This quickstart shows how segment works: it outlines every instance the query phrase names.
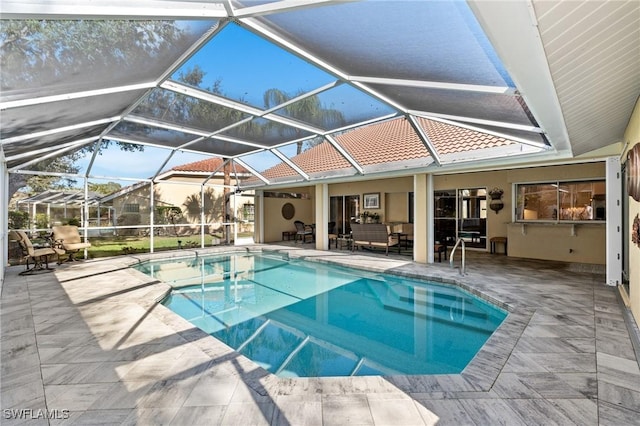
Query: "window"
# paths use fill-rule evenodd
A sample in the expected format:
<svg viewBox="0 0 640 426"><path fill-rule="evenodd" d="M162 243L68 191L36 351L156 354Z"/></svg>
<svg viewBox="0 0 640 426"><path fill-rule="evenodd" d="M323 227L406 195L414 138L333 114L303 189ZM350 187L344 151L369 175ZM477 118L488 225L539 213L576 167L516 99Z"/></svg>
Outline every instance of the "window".
<svg viewBox="0 0 640 426"><path fill-rule="evenodd" d="M516 204L516 221L549 221L553 222L568 221L574 222L579 221L602 221L606 220L605 183L604 179L595 181L582 181L564 182L560 181L544 183L526 184L516 184L517 199Z"/></svg>
<svg viewBox="0 0 640 426"><path fill-rule="evenodd" d="M255 205L253 204L244 204L242 207L242 219L246 221L252 222L254 221L255 213Z"/></svg>
<svg viewBox="0 0 640 426"><path fill-rule="evenodd" d="M123 212L126 213L139 213L139 204L132 204L126 203L128 204L124 204L123 208Z"/></svg>

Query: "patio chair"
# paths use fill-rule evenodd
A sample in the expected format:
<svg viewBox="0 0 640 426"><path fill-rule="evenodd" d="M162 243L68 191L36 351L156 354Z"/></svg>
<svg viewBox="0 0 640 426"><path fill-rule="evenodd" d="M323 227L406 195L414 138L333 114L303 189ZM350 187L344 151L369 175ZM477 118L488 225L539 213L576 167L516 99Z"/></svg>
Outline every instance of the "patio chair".
<svg viewBox="0 0 640 426"><path fill-rule="evenodd" d="M53 271L49 266L49 257L55 255L59 257L65 251L48 245L36 248L31 241L27 234L23 231L10 231L9 235L9 239L18 242L22 253L22 260L26 261L26 270L19 273L19 275L33 274L38 271ZM33 266L30 268L30 261L33 261Z"/></svg>
<svg viewBox="0 0 640 426"><path fill-rule="evenodd" d="M336 222L334 221L330 221L332 222L328 222L328 226L327 230L328 234L328 244L330 250L332 240L335 244L335 246L337 250L338 244L338 239L339 235L336 231Z"/></svg>
<svg viewBox="0 0 640 426"><path fill-rule="evenodd" d="M70 225L63 225L61 226L54 226L52 229L52 236L55 246L64 250L64 253L68 254L66 261L76 261L74 255L80 250L91 247L91 243L87 242L82 242L78 229L78 227ZM59 263L61 263L59 259Z"/></svg>
<svg viewBox="0 0 640 426"><path fill-rule="evenodd" d="M296 234L295 241L297 242L299 236L303 243L306 243L307 236L311 236L312 242L314 239L314 231L313 227L309 225L305 225L302 221L293 221L296 228Z"/></svg>

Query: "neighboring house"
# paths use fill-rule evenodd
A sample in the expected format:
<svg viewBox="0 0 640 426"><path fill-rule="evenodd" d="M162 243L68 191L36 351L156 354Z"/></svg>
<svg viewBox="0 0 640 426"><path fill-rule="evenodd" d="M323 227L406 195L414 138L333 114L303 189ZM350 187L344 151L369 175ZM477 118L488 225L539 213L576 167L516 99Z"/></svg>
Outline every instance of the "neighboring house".
<svg viewBox="0 0 640 426"><path fill-rule="evenodd" d="M163 228L169 234L174 232L173 224L180 224L179 231L183 233L198 230L204 212L204 223L210 227L209 232L216 230L225 220L225 204L223 160L219 158L211 158L178 166L159 175L154 181L152 198L150 182L140 182L124 188L101 199L101 204L112 206L113 216L112 225L135 227L139 225L146 227L150 224L152 199L155 206L154 217L154 225L158 226L158 233L162 233ZM253 222L253 193L238 194L231 188L227 196L230 216L226 222L235 220L243 223ZM235 172L231 172L230 187L237 187L239 182L249 176L248 170L236 167ZM181 214L171 217L171 212L176 212L178 207ZM210 177L203 189L202 181ZM135 233L136 229L132 228L129 233Z"/></svg>

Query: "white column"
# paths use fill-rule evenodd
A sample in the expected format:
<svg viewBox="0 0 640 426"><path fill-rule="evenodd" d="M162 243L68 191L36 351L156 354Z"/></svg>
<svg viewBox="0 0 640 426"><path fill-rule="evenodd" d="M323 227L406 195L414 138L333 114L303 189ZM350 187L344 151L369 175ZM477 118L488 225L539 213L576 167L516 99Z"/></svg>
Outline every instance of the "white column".
<svg viewBox="0 0 640 426"><path fill-rule="evenodd" d="M317 184L315 187L315 220L316 226L315 230L316 244L315 248L319 250L328 250L328 228L327 230L329 219L329 205L328 184Z"/></svg>
<svg viewBox="0 0 640 426"><path fill-rule="evenodd" d="M84 242L88 241L89 214L88 195L88 180L86 176L84 178L84 200L82 212L82 225L84 228ZM88 250L86 247L84 250L84 259L87 259L88 255Z"/></svg>
<svg viewBox="0 0 640 426"><path fill-rule="evenodd" d="M0 233L0 291L1 293L4 280L5 267L8 263L8 206L9 202L8 195L9 190L8 183L9 178L6 163L2 149L0 147L0 207Z"/></svg>
<svg viewBox="0 0 640 426"><path fill-rule="evenodd" d="M264 190L256 190L254 200L254 242L259 243L264 243L264 205L265 207L264 198Z"/></svg>
<svg viewBox="0 0 640 426"><path fill-rule="evenodd" d="M149 238L150 236L150 253L154 253L154 236L155 232L154 228L155 208L154 185L154 181L150 181L150 210L149 215L150 219L149 229L150 233Z"/></svg>
<svg viewBox="0 0 640 426"><path fill-rule="evenodd" d="M201 184L200 201L200 211L201 233L201 248L205 248L205 204L205 186Z"/></svg>
<svg viewBox="0 0 640 426"><path fill-rule="evenodd" d="M433 255L429 256L429 251L433 252L433 246L429 249L428 241L429 227L429 220L428 207L430 204L428 201L429 194L428 185L428 175L424 174L414 175L414 249L413 253L415 262L422 263L428 263L433 261Z"/></svg>
<svg viewBox="0 0 640 426"><path fill-rule="evenodd" d="M622 275L622 203L621 167L618 157L608 157L606 161L606 285L615 286L621 283Z"/></svg>

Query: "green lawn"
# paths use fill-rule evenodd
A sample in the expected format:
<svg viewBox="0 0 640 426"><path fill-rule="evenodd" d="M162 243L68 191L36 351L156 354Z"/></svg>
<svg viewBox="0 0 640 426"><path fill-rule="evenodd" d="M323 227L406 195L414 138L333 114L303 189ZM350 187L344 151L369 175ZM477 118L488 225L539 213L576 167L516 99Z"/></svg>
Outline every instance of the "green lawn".
<svg viewBox="0 0 640 426"><path fill-rule="evenodd" d="M136 253L144 253L150 251L150 237L128 236L121 236L119 237L113 237L89 238L92 245L88 250L88 257L93 258L104 257ZM188 237L158 236L154 238L154 251L158 251L174 249L178 249L178 240L180 240L183 248L193 247L200 248L200 236L194 236ZM205 247L210 247L212 244L212 235L205 235Z"/></svg>

